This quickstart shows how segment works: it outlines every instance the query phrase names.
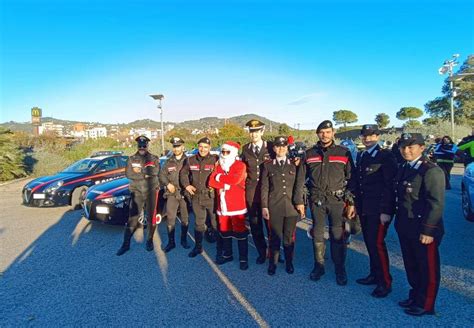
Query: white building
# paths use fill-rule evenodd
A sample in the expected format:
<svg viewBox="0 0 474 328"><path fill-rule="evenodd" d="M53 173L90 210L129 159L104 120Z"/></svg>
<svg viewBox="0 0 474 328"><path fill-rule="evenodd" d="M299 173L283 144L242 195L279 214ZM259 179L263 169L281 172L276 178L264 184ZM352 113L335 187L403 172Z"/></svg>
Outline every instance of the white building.
<svg viewBox="0 0 474 328"><path fill-rule="evenodd" d="M85 135L86 139L95 139L105 137L107 137L107 129L104 127L96 127L88 129L85 131Z"/></svg>
<svg viewBox="0 0 474 328"><path fill-rule="evenodd" d="M56 134L58 136L63 136L64 134L64 126L60 124L55 124L52 122L44 122L39 128L38 130L39 134L52 133Z"/></svg>
<svg viewBox="0 0 474 328"><path fill-rule="evenodd" d="M158 139L161 135L161 130L151 130L144 128L137 128L139 129L132 128L131 130L130 128L129 134L130 136L135 137L143 135L152 140L153 139Z"/></svg>

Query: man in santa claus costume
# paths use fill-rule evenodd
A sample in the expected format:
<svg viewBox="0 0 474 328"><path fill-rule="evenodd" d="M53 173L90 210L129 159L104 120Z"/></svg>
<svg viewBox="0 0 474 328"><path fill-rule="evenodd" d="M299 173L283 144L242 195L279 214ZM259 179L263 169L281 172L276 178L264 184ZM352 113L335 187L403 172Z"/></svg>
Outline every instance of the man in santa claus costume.
<svg viewBox="0 0 474 328"><path fill-rule="evenodd" d="M247 209L245 199L245 191L246 165L241 161L237 159L238 153L240 146L237 142L229 141L221 146L221 151L216 169L214 170L209 179L209 186L215 188L218 195L217 210L219 226L219 232L223 242L223 254L217 254L216 263L220 265L229 262L233 260L232 245L232 238L237 239L239 252L240 270L248 270L248 237L249 231L245 224Z"/></svg>

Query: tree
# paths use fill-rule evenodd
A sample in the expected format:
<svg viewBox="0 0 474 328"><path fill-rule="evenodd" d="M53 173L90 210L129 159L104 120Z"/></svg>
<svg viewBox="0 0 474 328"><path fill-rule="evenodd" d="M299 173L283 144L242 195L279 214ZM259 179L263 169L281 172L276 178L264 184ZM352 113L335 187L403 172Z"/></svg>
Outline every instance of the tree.
<svg viewBox="0 0 474 328"><path fill-rule="evenodd" d="M376 115L375 120L375 121L381 129L382 129L388 126L390 122L390 116L384 113L380 113Z"/></svg>
<svg viewBox="0 0 474 328"><path fill-rule="evenodd" d="M290 133L290 128L287 124L283 123L284 124L280 124L278 128L278 133L279 135L288 136Z"/></svg>
<svg viewBox="0 0 474 328"><path fill-rule="evenodd" d="M461 124L463 123L471 126L474 125L474 61L474 55L470 55L455 74L462 77L459 79L454 81L454 86L456 93L453 106L454 108L454 118L456 123ZM451 94L449 77L447 77L442 88L442 93L443 95L427 102L425 105L425 112L431 116L445 120L450 120L451 113L450 104L450 98ZM467 74L469 73L473 74L463 76L458 74Z"/></svg>
<svg viewBox="0 0 474 328"><path fill-rule="evenodd" d="M401 120L409 120L403 125L406 127L413 127L418 126L420 122L416 120L418 118L422 116L424 112L420 109L416 107L403 107L396 113L396 117Z"/></svg>
<svg viewBox="0 0 474 328"><path fill-rule="evenodd" d="M241 127L237 125L232 123L228 123L219 130L219 138L225 141L230 140L238 140L238 139L246 137L246 135L245 130Z"/></svg>
<svg viewBox="0 0 474 328"><path fill-rule="evenodd" d="M426 118L422 120L422 124L428 126L433 126L438 124L439 123L439 119L434 117L428 117L430 118Z"/></svg>
<svg viewBox="0 0 474 328"><path fill-rule="evenodd" d="M346 127L347 123L352 123L357 122L358 118L356 114L353 112L349 110L341 110L337 111L333 111L333 118L334 122L338 125L343 124L345 129Z"/></svg>
<svg viewBox="0 0 474 328"><path fill-rule="evenodd" d="M404 129L415 129L421 127L422 124L417 120L409 120L403 125Z"/></svg>

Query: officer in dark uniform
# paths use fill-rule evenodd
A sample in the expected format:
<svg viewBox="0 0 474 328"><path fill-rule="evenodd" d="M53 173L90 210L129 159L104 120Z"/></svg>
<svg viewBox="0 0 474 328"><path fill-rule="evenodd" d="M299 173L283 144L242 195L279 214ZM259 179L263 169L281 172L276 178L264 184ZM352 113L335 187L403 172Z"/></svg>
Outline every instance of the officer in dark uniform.
<svg viewBox="0 0 474 328"><path fill-rule="evenodd" d="M160 183L165 189L164 196L166 200L167 229L168 233L168 243L164 250L167 253L176 247L175 240L175 225L178 209L180 213L181 225L181 245L186 249L190 248L187 241L188 224L189 224L187 204L184 195L184 190L182 190L179 181L179 174L186 158L184 151L184 140L178 137L174 137L169 140L173 147L173 155L169 158L161 169L159 177Z"/></svg>
<svg viewBox="0 0 474 328"><path fill-rule="evenodd" d="M313 220L313 244L315 264L310 276L310 280L317 281L325 272L324 265L325 243L324 239L325 217L329 217L331 257L335 265L336 281L338 285L347 285L345 262L347 247L344 230L344 214L350 218L356 217L352 194L347 188L347 182L351 177L351 171L353 164L350 152L347 148L334 144L334 129L331 121L326 120L319 124L316 131L319 139L318 143L306 151L305 156L298 168L297 179L294 196L294 201L301 216L305 216L304 195L303 188L307 177L308 179L308 189L310 193L309 203Z"/></svg>
<svg viewBox="0 0 474 328"><path fill-rule="evenodd" d="M288 141L286 137L281 136L275 138L273 145L273 149L276 154L275 160L265 162L261 177L262 184L261 190L262 217L267 220L270 228L269 241L270 256L268 270L268 275L274 275L276 271L276 267L279 257L281 241L283 241L286 267L286 272L290 274L294 273L293 259L296 224L299 214L295 207L292 200L297 168L296 164L288 158Z"/></svg>
<svg viewBox="0 0 474 328"><path fill-rule="evenodd" d="M371 295L378 298L387 296L391 291L392 278L389 271L389 259L386 245L384 240L393 215L392 201L393 197L393 181L397 171L397 163L394 155L388 150L382 149L378 143L380 138L380 131L377 125L367 124L362 126L361 139L366 148L363 152L358 153L356 171L352 176L351 182L355 191L355 203L357 212L360 218L365 244L368 251L370 262L370 273L367 277L355 280L357 283L365 285L377 285Z"/></svg>
<svg viewBox="0 0 474 328"><path fill-rule="evenodd" d="M139 224L138 220L145 207L146 209L148 234L146 244L146 251L152 251L154 247L153 242L153 236L156 229L156 225L161 220L161 216L157 212L157 207L159 191L159 181L158 177L159 171L159 158L148 151L148 144L150 139L145 136L140 136L135 139L137 142L138 150L134 155L130 156L127 162L126 175L129 180L129 188L131 195L131 200L129 210L129 218L125 229L123 244L117 253L118 257L122 255L130 249L130 241Z"/></svg>
<svg viewBox="0 0 474 328"><path fill-rule="evenodd" d="M251 141L242 147L241 160L245 163L247 168L246 191L246 199L248 214L252 237L258 252L256 263L261 264L265 263L267 252L267 247L263 230L263 223L261 207L261 197L260 193L261 185L261 172L263 168L263 163L271 159L273 153L272 144L262 139L264 132L265 124L258 120L254 119L247 122L246 125L248 128Z"/></svg>
<svg viewBox="0 0 474 328"><path fill-rule="evenodd" d="M209 138L205 137L198 141L198 154L185 159L183 166L180 172L180 181L181 185L189 195L191 199L192 207L195 217L195 248L189 253L189 257L195 257L202 252L202 242L204 233L206 230L206 217L209 216L213 230L217 232L217 226L215 210L216 209L214 189L209 186L209 177L215 167L218 157L210 154L211 142ZM218 252L217 256L220 256L221 248L221 241L218 237Z"/></svg>
<svg viewBox="0 0 474 328"><path fill-rule="evenodd" d="M444 208L445 180L443 171L436 165L422 155L425 149L423 136L418 133L403 133L399 143L401 153L406 161L398 170L395 180L395 187L396 195L395 199L396 209L395 227L399 237L403 259L408 281L411 287L408 299L398 302L400 306L405 308L407 314L418 316L429 314L434 314L435 303L440 281L440 261L438 248L444 233L442 216Z"/></svg>

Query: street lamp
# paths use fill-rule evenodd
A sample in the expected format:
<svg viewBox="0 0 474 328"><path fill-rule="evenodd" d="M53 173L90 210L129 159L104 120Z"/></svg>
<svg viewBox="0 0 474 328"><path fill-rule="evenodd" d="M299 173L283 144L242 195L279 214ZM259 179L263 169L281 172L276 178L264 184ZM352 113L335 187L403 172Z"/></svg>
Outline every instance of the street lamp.
<svg viewBox="0 0 474 328"><path fill-rule="evenodd" d="M150 95L154 100L158 100L159 103L158 106L157 106L160 112L161 130L161 136L162 152L163 156L165 154L164 137L164 132L163 117L163 113L162 104L161 102L164 97L165 96L161 94L158 94L154 95Z"/></svg>
<svg viewBox="0 0 474 328"><path fill-rule="evenodd" d="M454 54L450 60L445 60L445 61L438 71L440 75L445 75L443 74L449 73L450 91L450 100L451 120L451 137L454 138L454 98L455 94L453 76L453 67L458 65L457 58L458 60L459 54Z"/></svg>

